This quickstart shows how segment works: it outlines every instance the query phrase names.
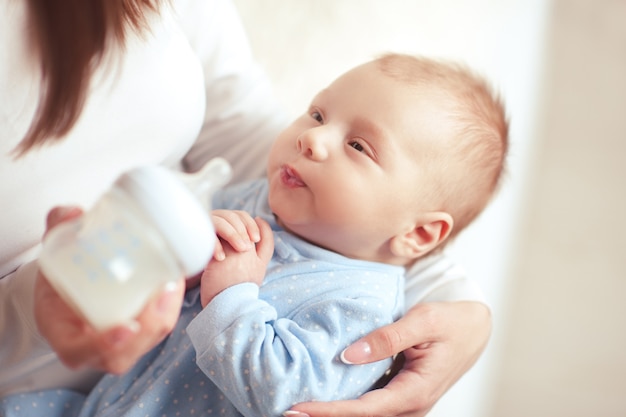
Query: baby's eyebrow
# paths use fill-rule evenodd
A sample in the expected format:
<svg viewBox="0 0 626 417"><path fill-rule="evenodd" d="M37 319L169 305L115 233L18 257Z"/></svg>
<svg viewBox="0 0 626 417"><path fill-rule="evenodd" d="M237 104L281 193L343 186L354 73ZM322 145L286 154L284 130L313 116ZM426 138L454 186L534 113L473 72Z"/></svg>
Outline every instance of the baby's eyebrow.
<svg viewBox="0 0 626 417"><path fill-rule="evenodd" d="M311 101L312 103L316 101L318 101L324 99L325 96L328 95L328 88L325 88L321 90L313 97Z"/></svg>
<svg viewBox="0 0 626 417"><path fill-rule="evenodd" d="M385 129L384 129L379 125L367 118L358 116L353 119L355 125L359 127L360 129L365 130L368 134L373 135L376 139L384 142L388 142L388 135Z"/></svg>

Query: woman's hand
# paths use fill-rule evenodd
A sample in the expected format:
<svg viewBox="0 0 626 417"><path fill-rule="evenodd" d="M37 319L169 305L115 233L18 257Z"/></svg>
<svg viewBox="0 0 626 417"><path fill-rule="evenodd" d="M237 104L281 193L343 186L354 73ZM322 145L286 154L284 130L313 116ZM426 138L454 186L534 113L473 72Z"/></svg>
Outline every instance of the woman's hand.
<svg viewBox="0 0 626 417"><path fill-rule="evenodd" d="M342 355L345 362L356 364L374 362L403 351L405 361L401 370L385 387L368 392L356 400L325 402L311 402L298 404L285 414L290 417L305 415L313 417L374 417L381 416L423 417L455 382L472 367L484 349L491 333L491 317L487 306L477 302L419 303L406 313L404 317L394 323L376 330L348 347Z"/></svg>
<svg viewBox="0 0 626 417"><path fill-rule="evenodd" d="M104 332L98 333L71 308L66 304L40 272L35 287L35 317L40 332L47 340L64 364L72 368L89 367L118 374L127 371L144 354L158 344L173 328L178 318L182 303L185 286L184 278L149 302L135 320L136 326L117 326ZM47 231L57 224L80 216L83 212L78 208L55 208L49 214L47 220Z"/></svg>

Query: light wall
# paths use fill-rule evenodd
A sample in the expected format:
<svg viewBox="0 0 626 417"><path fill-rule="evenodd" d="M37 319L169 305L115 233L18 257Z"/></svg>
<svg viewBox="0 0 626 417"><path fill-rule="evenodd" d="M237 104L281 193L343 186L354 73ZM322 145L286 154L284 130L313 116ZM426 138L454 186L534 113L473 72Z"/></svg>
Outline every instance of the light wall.
<svg viewBox="0 0 626 417"><path fill-rule="evenodd" d="M254 53L273 80L278 94L288 111L294 115L304 111L313 95L346 69L387 51L405 52L462 60L488 76L504 96L512 118L511 139L514 144L510 161L510 178L499 197L477 222L461 236L450 252L483 287L492 304L497 326L490 347L474 369L463 378L439 403L430 416L485 416L485 407L490 403L487 386L492 382L492 369L499 352L500 329L504 326L501 313L507 292L508 270L517 232L517 218L527 176L526 171L534 137L538 79L541 65L546 3L539 0L439 0L340 0L235 0L249 34Z"/></svg>
<svg viewBox="0 0 626 417"><path fill-rule="evenodd" d="M500 356L495 366L498 372L493 382L490 412L485 417L626 417L626 315L626 262L624 238L626 231L626 0L554 0L550 13L546 44L546 66L541 84L542 93L532 170L522 216L518 250L511 265L511 294Z"/></svg>

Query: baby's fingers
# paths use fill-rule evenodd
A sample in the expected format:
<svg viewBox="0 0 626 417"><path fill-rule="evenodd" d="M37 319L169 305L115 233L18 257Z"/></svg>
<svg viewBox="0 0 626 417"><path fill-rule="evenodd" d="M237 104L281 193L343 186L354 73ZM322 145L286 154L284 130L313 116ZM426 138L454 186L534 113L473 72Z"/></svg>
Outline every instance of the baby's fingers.
<svg viewBox="0 0 626 417"><path fill-rule="evenodd" d="M274 242L273 233L269 224L264 220L259 217L256 220L259 227L261 237L262 237L256 247L257 253L260 259L266 264L269 262L273 253L274 249Z"/></svg>
<svg viewBox="0 0 626 417"><path fill-rule="evenodd" d="M236 251L241 252L247 251L254 248L254 242L258 242L260 238L260 233L257 224L248 213L241 211L215 210L212 214L212 218L218 237L229 243Z"/></svg>
<svg viewBox="0 0 626 417"><path fill-rule="evenodd" d="M217 238L215 244L213 256L214 260L221 261L225 259L225 252L223 247L219 238Z"/></svg>

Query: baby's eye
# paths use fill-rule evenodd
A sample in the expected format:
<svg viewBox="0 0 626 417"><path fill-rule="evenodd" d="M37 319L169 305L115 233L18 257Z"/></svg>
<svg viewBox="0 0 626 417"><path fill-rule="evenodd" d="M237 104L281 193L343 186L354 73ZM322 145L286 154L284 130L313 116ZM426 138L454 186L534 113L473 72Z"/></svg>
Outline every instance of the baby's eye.
<svg viewBox="0 0 626 417"><path fill-rule="evenodd" d="M348 146L354 149L358 152L362 154L371 159L376 160L376 155L375 151L368 142L362 139L357 140L355 139L347 142L347 146Z"/></svg>
<svg viewBox="0 0 626 417"><path fill-rule="evenodd" d="M365 152L365 148L358 142L355 141L351 142L350 141L349 146L350 146L360 152Z"/></svg>
<svg viewBox="0 0 626 417"><path fill-rule="evenodd" d="M311 117L315 120L320 123L323 123L323 119L321 113L319 112L315 111L311 113Z"/></svg>

